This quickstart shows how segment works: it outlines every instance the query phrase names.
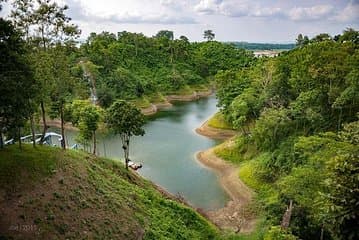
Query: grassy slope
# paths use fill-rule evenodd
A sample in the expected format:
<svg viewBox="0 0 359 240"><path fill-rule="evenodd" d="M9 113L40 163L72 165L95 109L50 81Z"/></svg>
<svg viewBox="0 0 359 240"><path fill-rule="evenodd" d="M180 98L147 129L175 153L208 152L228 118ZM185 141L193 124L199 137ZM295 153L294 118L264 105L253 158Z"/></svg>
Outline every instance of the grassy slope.
<svg viewBox="0 0 359 240"><path fill-rule="evenodd" d="M192 210L171 200L165 198L149 183L136 175L126 171L121 164L107 159L97 158L84 153L73 151L64 152L57 148L41 147L34 149L26 144L21 152L15 145L0 151L0 222L0 239L8 237L16 239L140 239L213 239L218 238L218 231L202 217Z"/></svg>
<svg viewBox="0 0 359 240"><path fill-rule="evenodd" d="M233 128L233 126L225 120L223 114L219 112L218 111L215 115L208 120L208 126L215 128L222 129L227 129L232 130Z"/></svg>

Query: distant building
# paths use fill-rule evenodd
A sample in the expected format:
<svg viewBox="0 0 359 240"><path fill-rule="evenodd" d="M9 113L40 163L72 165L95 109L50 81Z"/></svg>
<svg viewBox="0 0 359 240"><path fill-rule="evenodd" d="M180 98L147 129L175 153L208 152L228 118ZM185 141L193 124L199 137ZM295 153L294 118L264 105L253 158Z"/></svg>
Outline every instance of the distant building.
<svg viewBox="0 0 359 240"><path fill-rule="evenodd" d="M279 55L280 51L266 50L263 50L259 51L255 51L253 52L254 56L259 58L262 57L275 57Z"/></svg>

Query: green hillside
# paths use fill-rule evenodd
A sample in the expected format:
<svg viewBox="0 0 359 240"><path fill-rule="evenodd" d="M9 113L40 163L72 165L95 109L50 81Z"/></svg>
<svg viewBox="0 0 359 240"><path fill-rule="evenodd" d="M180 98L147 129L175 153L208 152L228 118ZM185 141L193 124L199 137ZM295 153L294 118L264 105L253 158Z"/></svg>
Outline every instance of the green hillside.
<svg viewBox="0 0 359 240"><path fill-rule="evenodd" d="M74 151L63 151L57 148L41 147L34 148L25 145L21 152L17 146L8 147L0 151L0 197L0 239L216 239L218 235L216 228L193 210L162 195L156 190L152 184L133 173L124 169L123 165L117 162Z"/></svg>

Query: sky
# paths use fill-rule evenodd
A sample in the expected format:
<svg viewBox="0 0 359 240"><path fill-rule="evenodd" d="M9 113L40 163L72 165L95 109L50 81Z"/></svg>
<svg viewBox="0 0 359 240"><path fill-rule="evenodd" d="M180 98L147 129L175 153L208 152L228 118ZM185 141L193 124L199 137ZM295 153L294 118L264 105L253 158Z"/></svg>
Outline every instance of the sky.
<svg viewBox="0 0 359 240"><path fill-rule="evenodd" d="M142 33L148 36L153 36L160 30L173 30L176 39L182 35L187 36L192 41L203 41L203 32L208 29L214 30L216 41L236 41L282 43L294 42L299 32L312 37L320 33L338 34L349 27L359 30L359 0L245 0L110 0L54 0L60 4L65 4L69 6L67 13L82 31L81 39L86 39L90 33L106 31L115 33L125 31ZM0 16L6 16L10 10L9 4L5 4Z"/></svg>

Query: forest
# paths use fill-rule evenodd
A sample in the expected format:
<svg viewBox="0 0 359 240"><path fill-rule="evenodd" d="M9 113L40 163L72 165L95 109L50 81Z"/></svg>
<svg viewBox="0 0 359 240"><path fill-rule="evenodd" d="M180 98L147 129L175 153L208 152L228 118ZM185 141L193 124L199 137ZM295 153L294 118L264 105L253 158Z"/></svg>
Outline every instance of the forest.
<svg viewBox="0 0 359 240"><path fill-rule="evenodd" d="M359 103L359 44L359 32L349 28L334 40L326 33L304 42L300 34L297 40L297 47L290 51L281 53L279 57L259 60L245 68L220 71L215 75L219 105L226 120L235 128L240 130L241 134L236 139L236 146L221 150L217 153L227 160L241 164L240 178L258 192L257 201L259 211L263 211L267 220L274 226L282 223L282 216L291 200L294 206L291 215L290 229L293 237L275 227L271 228L273 239L295 239L294 235L302 239L355 239L359 237L358 214L359 192L358 185L359 163L359 123L358 119Z"/></svg>
<svg viewBox="0 0 359 240"><path fill-rule="evenodd" d="M359 168L359 32L350 28L333 37L324 33L310 39L300 34L296 40L295 48L281 53L275 58L255 58L252 52L243 48L258 49L262 47L215 41L212 36L201 42L190 42L185 35L175 39L173 31L161 30L153 37L124 31L116 33L91 33L83 44L77 42L81 30L66 16L67 7L41 0L37 1L13 1L14 9L9 19L0 18L0 147L4 148L5 139L18 138L26 134L35 134L35 126L41 123L43 137L47 129L47 118L61 119L63 140L65 122L72 122L80 131L81 141L92 141L96 144L96 132L104 122L109 128L117 124L116 105L138 114L138 108L162 101L167 94L190 94L215 87L219 110L226 121L240 133L235 139L235 145L216 152L222 158L241 166L239 177L257 193L254 205L255 213L263 217L263 225L266 230L265 239L358 239ZM281 226L283 214L288 207L290 211L288 226ZM144 135L139 127L133 131L132 135ZM281 49L292 48L284 44ZM143 120L141 116L138 120L143 125ZM121 129L113 127L120 134ZM91 99L98 104L91 104Z"/></svg>
<svg viewBox="0 0 359 240"><path fill-rule="evenodd" d="M78 44L77 40L81 32L66 14L68 7L41 0L39 6L32 1L13 1L14 9L9 20L1 19L1 55L5 57L1 58L1 116L0 123L1 129L6 129L5 136L18 138L31 128L33 135L35 123L41 119L43 127L42 134L45 135L47 117L61 119L62 135L65 140L63 127L66 121L81 127L81 142L91 140L98 125L102 118L91 115L81 118L72 112L89 112L79 110L79 107L92 107L96 115L104 115L100 108L105 109L119 99L130 101L138 107L148 107L150 103L164 101L164 96L171 94L191 94L195 91L210 90L214 75L219 69L224 70L248 66L254 59L253 54L243 49L238 49L234 45L211 41L192 43L184 36L174 39L173 31L161 30L153 37L147 37L140 33L120 32L116 34L107 32L91 33L84 43ZM99 104L94 109L87 98ZM89 126L92 117L95 126ZM81 104L76 100L87 100ZM4 145L1 137L0 146Z"/></svg>

